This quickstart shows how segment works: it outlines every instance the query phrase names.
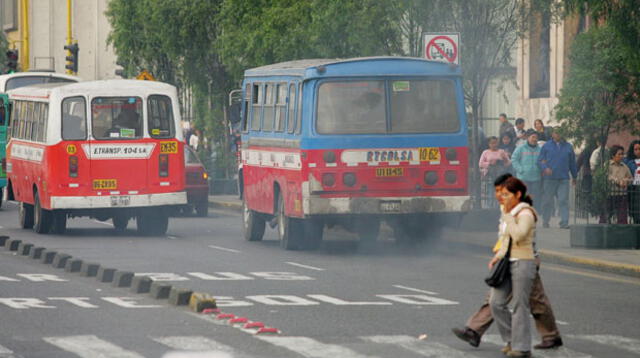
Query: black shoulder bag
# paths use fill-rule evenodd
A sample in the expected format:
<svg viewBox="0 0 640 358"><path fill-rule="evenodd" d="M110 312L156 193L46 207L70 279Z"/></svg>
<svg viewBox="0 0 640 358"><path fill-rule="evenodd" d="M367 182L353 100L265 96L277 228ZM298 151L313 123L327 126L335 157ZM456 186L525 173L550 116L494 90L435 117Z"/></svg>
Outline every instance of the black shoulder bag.
<svg viewBox="0 0 640 358"><path fill-rule="evenodd" d="M502 285L510 276L510 257L511 237L509 237L509 241L507 250L505 256L498 261L492 268L488 277L485 278L486 284L491 287L498 287Z"/></svg>

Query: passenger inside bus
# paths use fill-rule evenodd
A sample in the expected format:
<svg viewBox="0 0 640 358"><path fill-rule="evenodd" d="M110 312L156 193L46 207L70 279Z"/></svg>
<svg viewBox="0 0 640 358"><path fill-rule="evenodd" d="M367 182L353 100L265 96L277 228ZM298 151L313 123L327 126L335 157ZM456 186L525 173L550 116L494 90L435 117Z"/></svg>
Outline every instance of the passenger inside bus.
<svg viewBox="0 0 640 358"><path fill-rule="evenodd" d="M116 117L112 122L112 127L107 130L104 137L111 138L129 138L138 137L141 135L141 131L139 123L139 115L133 109L129 108L124 108Z"/></svg>

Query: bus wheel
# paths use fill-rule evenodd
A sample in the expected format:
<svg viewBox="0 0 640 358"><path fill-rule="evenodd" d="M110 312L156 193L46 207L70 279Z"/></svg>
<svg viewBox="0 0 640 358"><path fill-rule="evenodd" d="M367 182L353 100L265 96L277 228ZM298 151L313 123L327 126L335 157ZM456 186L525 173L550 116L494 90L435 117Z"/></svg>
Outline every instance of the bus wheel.
<svg viewBox="0 0 640 358"><path fill-rule="evenodd" d="M41 234L45 234L49 232L51 228L52 220L52 212L43 208L42 208L39 197L37 191L34 196L35 198L35 202L33 216L33 228L36 233Z"/></svg>
<svg viewBox="0 0 640 358"><path fill-rule="evenodd" d="M195 206L195 210L198 217L207 217L208 215L208 201L207 201L200 203Z"/></svg>
<svg viewBox="0 0 640 358"><path fill-rule="evenodd" d="M253 210L249 209L245 201L243 199L243 224L244 238L248 241L262 241L265 229L265 221L263 217L259 214Z"/></svg>
<svg viewBox="0 0 640 358"><path fill-rule="evenodd" d="M112 217L112 222L114 227L117 232L124 232L127 228L130 217L123 215L114 215L116 216Z"/></svg>
<svg viewBox="0 0 640 358"><path fill-rule="evenodd" d="M20 201L19 210L19 219L20 227L24 229L31 229L34 224L34 216L33 218L34 212L33 205L28 204Z"/></svg>
<svg viewBox="0 0 640 358"><path fill-rule="evenodd" d="M277 223L280 242L281 247L287 250L295 250L302 249L305 238L305 224L304 220L285 216L284 200L282 194L278 194L278 198Z"/></svg>
<svg viewBox="0 0 640 358"><path fill-rule="evenodd" d="M376 242L379 235L380 229L380 220L376 218L357 218L355 224L355 230L359 238L361 243L372 243Z"/></svg>
<svg viewBox="0 0 640 358"><path fill-rule="evenodd" d="M62 234L66 231L67 217L66 213L62 212L54 212L53 214L53 218L52 233L57 234Z"/></svg>
<svg viewBox="0 0 640 358"><path fill-rule="evenodd" d="M321 246L323 237L324 223L321 219L305 219L304 222L304 227L305 231L304 238L305 236L304 248L309 250L313 250L317 249Z"/></svg>
<svg viewBox="0 0 640 358"><path fill-rule="evenodd" d="M140 234L144 235L153 236L157 236L164 235L168 229L168 225L169 217L165 212L161 210L162 211L152 211L144 212L137 216L136 220L137 222L137 229Z"/></svg>

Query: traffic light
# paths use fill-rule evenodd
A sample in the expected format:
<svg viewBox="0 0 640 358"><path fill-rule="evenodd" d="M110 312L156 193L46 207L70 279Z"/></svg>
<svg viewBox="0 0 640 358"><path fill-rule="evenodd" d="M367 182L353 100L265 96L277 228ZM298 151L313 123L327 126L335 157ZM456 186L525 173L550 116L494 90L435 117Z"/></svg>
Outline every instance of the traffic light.
<svg viewBox="0 0 640 358"><path fill-rule="evenodd" d="M7 60L6 64L7 68L7 72L10 73L16 72L18 67L18 62L19 54L17 49L10 49L6 51Z"/></svg>
<svg viewBox="0 0 640 358"><path fill-rule="evenodd" d="M65 44L64 49L68 51L66 58L66 62L65 69L70 73L77 73L78 69L78 64L79 48L77 43L72 44L66 45Z"/></svg>

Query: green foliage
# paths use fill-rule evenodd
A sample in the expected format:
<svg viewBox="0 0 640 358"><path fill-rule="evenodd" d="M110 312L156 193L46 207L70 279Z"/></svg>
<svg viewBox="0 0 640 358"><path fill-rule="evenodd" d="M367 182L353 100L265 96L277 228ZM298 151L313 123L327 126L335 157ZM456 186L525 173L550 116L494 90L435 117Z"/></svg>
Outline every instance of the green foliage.
<svg viewBox="0 0 640 358"><path fill-rule="evenodd" d="M603 26L578 35L571 48L569 73L564 82L556 109L556 117L559 121L565 134L569 137L575 139L578 144L596 135L604 144L611 130L634 130L638 119L638 71L630 71L625 62L626 51L622 45L618 33L608 26Z"/></svg>
<svg viewBox="0 0 640 358"><path fill-rule="evenodd" d="M1 34L0 35L0 54L3 54L4 56L2 63L0 63L0 73L4 74L5 72L6 74L9 69L7 65L7 60L6 53L9 47L7 39L5 34L3 33Z"/></svg>

